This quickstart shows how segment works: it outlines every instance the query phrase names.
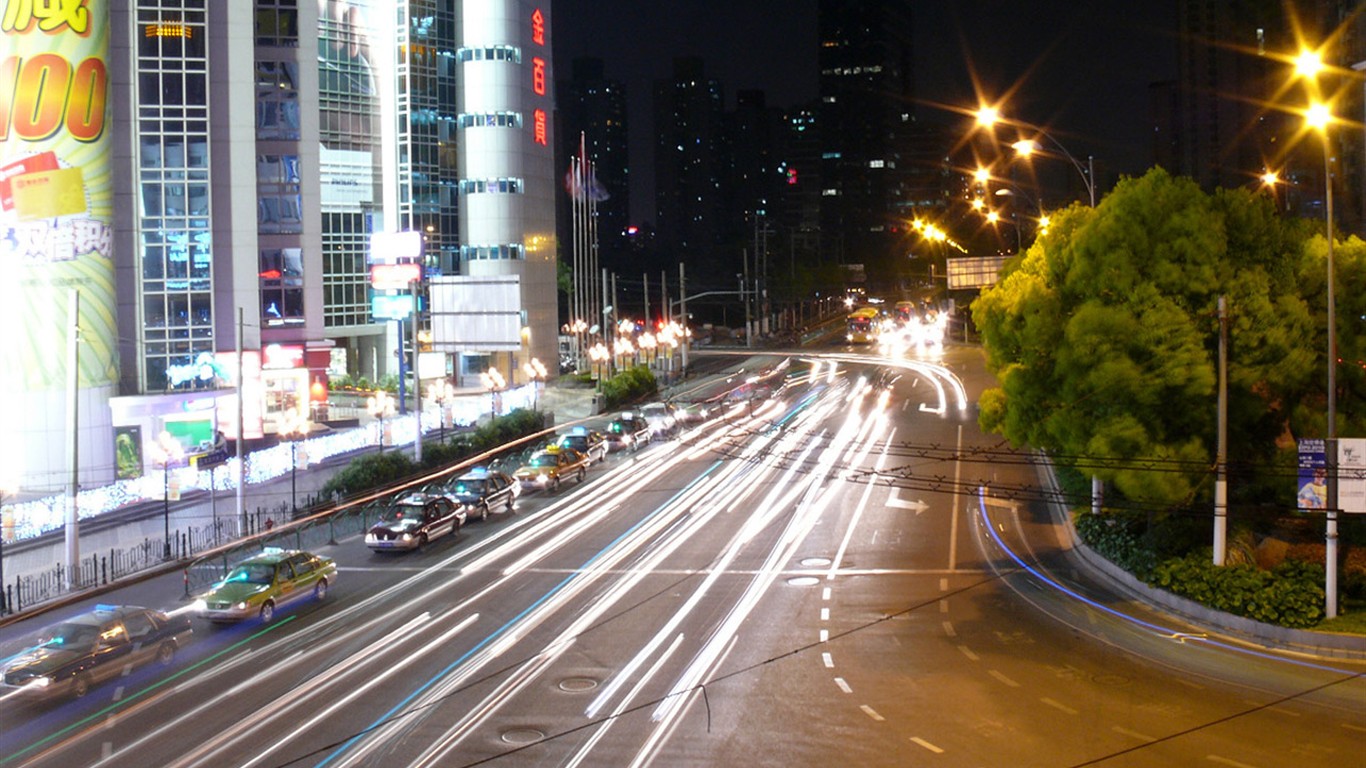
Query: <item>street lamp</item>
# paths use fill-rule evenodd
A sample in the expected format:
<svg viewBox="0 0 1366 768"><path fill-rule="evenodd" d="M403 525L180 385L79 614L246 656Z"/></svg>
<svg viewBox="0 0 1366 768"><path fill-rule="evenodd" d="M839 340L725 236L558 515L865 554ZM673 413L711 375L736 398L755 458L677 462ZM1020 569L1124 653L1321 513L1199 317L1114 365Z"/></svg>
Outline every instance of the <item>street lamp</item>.
<svg viewBox="0 0 1366 768"><path fill-rule="evenodd" d="M989 129L1002 122L1027 129L1048 140L1072 165L1081 177L1088 194L1090 206L1094 208L1096 204L1096 191L1094 177L1093 156L1088 156L1087 167L1083 168L1080 162L1055 138L1040 126L1016 119L1006 119L1001 117L998 107L982 106L975 114L978 126ZM1021 139L1010 144L1020 155L1027 157L1040 150L1040 143L1034 139Z"/></svg>
<svg viewBox="0 0 1366 768"><path fill-rule="evenodd" d="M488 390L491 396L492 416L496 417L500 409L500 398L499 394L506 385L506 381L502 375L496 368L490 367L487 371L480 373L480 379L482 384L486 390Z"/></svg>
<svg viewBox="0 0 1366 768"><path fill-rule="evenodd" d="M603 343L599 342L591 347L588 351L589 356L593 364L595 377L597 381L597 388L601 392L603 374L602 365L610 356L610 352Z"/></svg>
<svg viewBox="0 0 1366 768"><path fill-rule="evenodd" d="M170 559L171 549L169 523L169 502L171 498L170 476L172 467L184 457L184 448L177 439L167 431L163 430L152 447L154 459L160 464L163 472L163 498L164 540L163 559Z"/></svg>
<svg viewBox="0 0 1366 768"><path fill-rule="evenodd" d="M394 400L384 391L379 391L367 399L367 412L374 418L378 420L379 434L378 441L381 454L387 441L384 423L385 417L394 415Z"/></svg>
<svg viewBox="0 0 1366 768"><path fill-rule="evenodd" d="M17 479L6 476L0 479L0 617L4 616L8 611L3 565L4 559L3 546L13 525L5 525L4 514L4 501L8 498L13 499L19 492Z"/></svg>
<svg viewBox="0 0 1366 768"><path fill-rule="evenodd" d="M547 371L544 365L537 358L533 358L523 365L523 369L533 386L533 410L538 410L539 394L543 381L546 379Z"/></svg>
<svg viewBox="0 0 1366 768"><path fill-rule="evenodd" d="M455 389L449 381L443 378L433 381L428 388L428 397L437 403L440 417L440 441L444 443L444 431L451 420L450 402L455 398Z"/></svg>
<svg viewBox="0 0 1366 768"><path fill-rule="evenodd" d="M278 428L278 435L280 439L288 441L291 447L291 518L297 517L296 473L298 461L297 448L299 441L305 438L309 431L310 424L298 411L290 411L282 416L282 420ZM307 465L307 451L303 460Z"/></svg>
<svg viewBox="0 0 1366 768"><path fill-rule="evenodd" d="M1332 177L1331 172L1332 145L1329 128L1335 119L1329 104L1314 97L1304 113L1306 125L1321 135L1323 145L1327 255L1326 259L1327 349L1327 415L1325 457L1327 488L1325 550L1325 618L1335 618L1337 613L1338 498L1336 414L1336 371L1337 367ZM1312 95L1318 93L1317 75L1324 69L1321 54L1305 49L1294 60L1297 74L1306 80Z"/></svg>

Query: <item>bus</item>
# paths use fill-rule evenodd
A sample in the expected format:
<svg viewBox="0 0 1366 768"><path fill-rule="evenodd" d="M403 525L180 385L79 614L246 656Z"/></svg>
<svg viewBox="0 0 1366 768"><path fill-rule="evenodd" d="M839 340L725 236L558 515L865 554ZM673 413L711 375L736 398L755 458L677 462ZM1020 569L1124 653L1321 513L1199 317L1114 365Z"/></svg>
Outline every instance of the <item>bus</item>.
<svg viewBox="0 0 1366 768"><path fill-rule="evenodd" d="M894 318L899 327L905 327L911 324L913 318L918 317L917 304L913 301L898 301L895 306L894 311Z"/></svg>
<svg viewBox="0 0 1366 768"><path fill-rule="evenodd" d="M847 340L852 343L872 343L876 341L878 335L879 311L872 307L865 307L850 313L847 317Z"/></svg>

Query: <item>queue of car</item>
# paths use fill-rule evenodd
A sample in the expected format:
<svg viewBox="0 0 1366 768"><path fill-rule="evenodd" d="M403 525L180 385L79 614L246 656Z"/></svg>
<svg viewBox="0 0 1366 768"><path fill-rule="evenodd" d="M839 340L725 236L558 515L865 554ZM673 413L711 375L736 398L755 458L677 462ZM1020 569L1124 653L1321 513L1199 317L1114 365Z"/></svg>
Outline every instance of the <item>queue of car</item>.
<svg viewBox="0 0 1366 768"><path fill-rule="evenodd" d="M333 559L306 551L271 548L240 562L185 609L169 613L137 606L101 605L53 625L39 634L36 644L0 663L0 693L17 692L25 701L84 697L96 684L152 662L168 666L193 634L190 614L217 625L254 620L267 624L273 621L277 612L307 601L321 602L337 579L338 567ZM419 550L432 541L458 532L471 518L486 520L492 509L511 511L520 492L532 490L558 491L567 480L585 481L588 465L605 460L608 450L638 449L655 437L673 435L681 423L706 416L706 410L656 403L612 419L604 433L578 426L536 451L513 474L476 466L442 485L396 498L365 533L364 543L375 552Z"/></svg>

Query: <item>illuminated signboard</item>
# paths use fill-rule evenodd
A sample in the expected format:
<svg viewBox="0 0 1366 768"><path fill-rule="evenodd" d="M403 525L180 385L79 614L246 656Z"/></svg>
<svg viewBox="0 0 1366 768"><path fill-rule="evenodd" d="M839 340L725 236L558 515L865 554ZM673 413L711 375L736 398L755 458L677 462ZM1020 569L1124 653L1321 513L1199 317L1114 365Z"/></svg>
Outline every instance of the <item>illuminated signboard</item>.
<svg viewBox="0 0 1366 768"><path fill-rule="evenodd" d="M547 95L547 62L543 57L533 56L531 62L532 89L535 94L543 97ZM547 111L539 107L532 110L533 120L532 138L535 143L542 146L548 146L548 137L549 133ZM545 46L546 34L546 17L539 8L534 8L530 18L531 28L531 41L537 46Z"/></svg>
<svg viewBox="0 0 1366 768"><path fill-rule="evenodd" d="M422 266L417 263L404 263L400 264L373 264L370 269L370 282L372 287L377 290L408 290L411 283L420 282L422 278Z"/></svg>
<svg viewBox="0 0 1366 768"><path fill-rule="evenodd" d="M266 370L278 370L299 368L303 366L304 358L304 348L300 345L291 345L269 344L262 349L262 356L261 369Z"/></svg>
<svg viewBox="0 0 1366 768"><path fill-rule="evenodd" d="M535 142L541 145L547 145L547 136L548 136L546 111L538 108L533 113L533 137Z"/></svg>
<svg viewBox="0 0 1366 768"><path fill-rule="evenodd" d="M117 380L116 311L111 244L112 189L107 60L109 41L109 0L24 1L6 0L0 20L0 79L5 83L0 93L0 256L7 269L0 285L0 323L7 331L0 340L0 391L15 393L60 390L67 379L65 355L52 353L65 346L70 288L79 286L79 387L105 386ZM24 402L10 402L11 410L25 411Z"/></svg>
<svg viewBox="0 0 1366 768"><path fill-rule="evenodd" d="M387 232L378 232L371 234L369 260L371 264L395 264L403 262L420 261L423 255L423 243L422 234L416 231Z"/></svg>
<svg viewBox="0 0 1366 768"><path fill-rule="evenodd" d="M545 39L544 35L545 31L544 21L544 17L541 10L538 8L533 11L531 18L532 22L532 41L538 45L545 45Z"/></svg>
<svg viewBox="0 0 1366 768"><path fill-rule="evenodd" d="M532 62L532 75L533 91L538 95L546 95L546 63L544 59L537 57L533 57Z"/></svg>
<svg viewBox="0 0 1366 768"><path fill-rule="evenodd" d="M372 297L371 314L374 319L391 320L403 320L408 318L413 314L414 302L413 296L409 294L400 294L396 295L376 295Z"/></svg>

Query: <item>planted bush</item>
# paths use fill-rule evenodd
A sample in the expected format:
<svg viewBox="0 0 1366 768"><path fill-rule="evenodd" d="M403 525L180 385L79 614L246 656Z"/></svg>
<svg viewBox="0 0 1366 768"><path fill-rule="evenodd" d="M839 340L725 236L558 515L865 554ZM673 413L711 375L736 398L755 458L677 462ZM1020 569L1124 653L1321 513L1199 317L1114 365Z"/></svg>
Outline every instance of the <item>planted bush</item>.
<svg viewBox="0 0 1366 768"><path fill-rule="evenodd" d="M1268 572L1246 564L1215 566L1208 553L1194 553L1183 557L1164 561L1154 568L1150 584L1218 610L1264 622L1289 627L1310 627L1322 620L1325 595L1322 586L1324 574L1321 566L1290 559Z"/></svg>

